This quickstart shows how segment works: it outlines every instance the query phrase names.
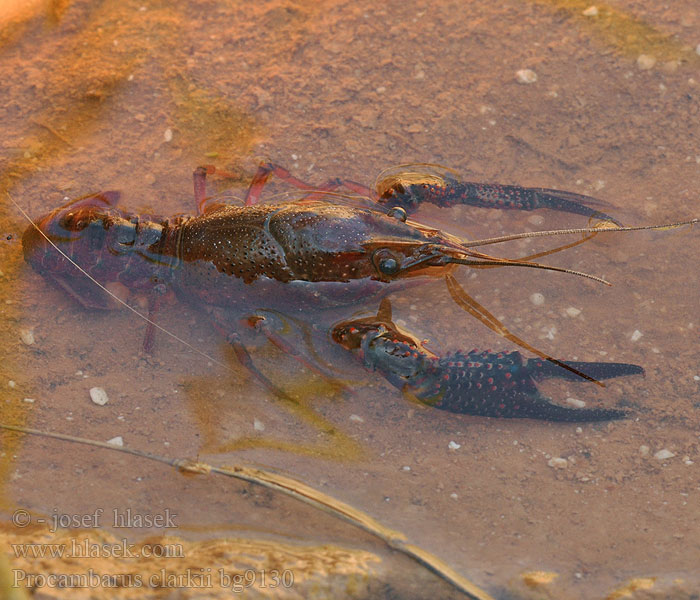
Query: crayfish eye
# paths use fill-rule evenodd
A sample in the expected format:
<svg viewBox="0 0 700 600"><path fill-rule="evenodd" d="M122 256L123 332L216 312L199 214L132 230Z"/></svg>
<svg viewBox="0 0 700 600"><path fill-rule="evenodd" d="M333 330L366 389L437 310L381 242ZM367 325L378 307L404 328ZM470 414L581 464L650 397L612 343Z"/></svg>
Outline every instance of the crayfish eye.
<svg viewBox="0 0 700 600"><path fill-rule="evenodd" d="M406 222L407 216L406 210L401 207L396 206L391 208L387 213L387 216L395 218L402 222Z"/></svg>
<svg viewBox="0 0 700 600"><path fill-rule="evenodd" d="M390 251L386 249L380 249L375 252L373 259L375 265L379 272L385 275L395 275L400 269L400 263L396 256Z"/></svg>
<svg viewBox="0 0 700 600"><path fill-rule="evenodd" d="M389 275L394 274L398 271L399 267L398 262L393 258L387 258L381 260L379 264L379 268L381 272Z"/></svg>

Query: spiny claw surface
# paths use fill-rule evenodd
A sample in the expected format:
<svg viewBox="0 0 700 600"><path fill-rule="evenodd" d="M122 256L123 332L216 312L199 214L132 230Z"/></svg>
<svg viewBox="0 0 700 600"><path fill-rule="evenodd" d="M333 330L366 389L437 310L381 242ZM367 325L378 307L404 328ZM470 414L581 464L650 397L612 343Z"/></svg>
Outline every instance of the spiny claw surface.
<svg viewBox="0 0 700 600"><path fill-rule="evenodd" d="M569 422L600 421L624 418L627 412L615 409L566 407L553 402L538 390L536 382L549 378L580 379L578 375L546 360L538 359L524 359L518 351L507 352L471 351L467 353L459 351L440 357L429 351L412 335L399 329L391 320L390 304L385 299L376 318L358 319L338 324L333 331L333 339L346 348L359 354L367 368L378 371L399 389L410 393L421 401L434 407L456 413L505 418L527 418ZM566 362L565 364L598 380L645 373L642 368L632 364L608 362Z"/></svg>

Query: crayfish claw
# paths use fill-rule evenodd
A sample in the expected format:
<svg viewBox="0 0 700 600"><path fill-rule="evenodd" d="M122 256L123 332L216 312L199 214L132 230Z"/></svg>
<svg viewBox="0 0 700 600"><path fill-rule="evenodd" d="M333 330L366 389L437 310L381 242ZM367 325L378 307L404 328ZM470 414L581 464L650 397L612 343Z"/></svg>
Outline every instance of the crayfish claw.
<svg viewBox="0 0 700 600"><path fill-rule="evenodd" d="M646 374L643 367L634 364L610 362L582 362L563 361L564 364L573 369L584 373L595 380L603 380L625 376ZM528 359L527 368L536 382L548 378L559 378L576 381L581 378L575 373L562 368L553 363L539 359Z"/></svg>
<svg viewBox="0 0 700 600"><path fill-rule="evenodd" d="M560 422L590 422L623 419L628 415L626 411L617 409L595 408L580 408L568 407L553 403L550 399L538 393L520 399L517 403L508 407L496 416L508 418L529 418Z"/></svg>
<svg viewBox="0 0 700 600"><path fill-rule="evenodd" d="M396 326L391 319L391 306L385 298L376 317L355 319L338 324L332 334L334 340L346 349L355 353L369 370L378 371L391 383L406 395L432 407L451 412L489 417L512 418L528 418L564 422L579 422L623 419L628 413L617 409L568 407L556 404L539 392L535 383L543 379L556 377L577 380L582 372L595 380L645 373L640 366L624 363L574 362L557 364L540 358L525 360L518 351L506 352L494 352L473 350L468 353L455 352L442 356L437 356L422 346L416 338Z"/></svg>

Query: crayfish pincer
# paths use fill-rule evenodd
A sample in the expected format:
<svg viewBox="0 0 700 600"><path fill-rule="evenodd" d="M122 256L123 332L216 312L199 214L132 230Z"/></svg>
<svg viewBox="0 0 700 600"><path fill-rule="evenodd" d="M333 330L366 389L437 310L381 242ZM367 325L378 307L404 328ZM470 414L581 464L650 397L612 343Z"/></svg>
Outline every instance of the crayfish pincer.
<svg viewBox="0 0 700 600"><path fill-rule="evenodd" d="M376 317L363 318L342 322L333 329L332 338L340 345L358 355L368 369L378 371L399 389L412 395L423 403L450 412L490 417L539 419L553 421L577 422L621 419L627 414L622 410L602 408L573 408L556 404L539 392L536 382L549 378L577 379L575 374L549 362L538 358L525 360L519 352L457 351L440 357L428 350L411 334L401 330L392 320L389 299L383 299ZM565 364L596 379L604 379L645 373L643 368L633 364L609 362L566 362Z"/></svg>

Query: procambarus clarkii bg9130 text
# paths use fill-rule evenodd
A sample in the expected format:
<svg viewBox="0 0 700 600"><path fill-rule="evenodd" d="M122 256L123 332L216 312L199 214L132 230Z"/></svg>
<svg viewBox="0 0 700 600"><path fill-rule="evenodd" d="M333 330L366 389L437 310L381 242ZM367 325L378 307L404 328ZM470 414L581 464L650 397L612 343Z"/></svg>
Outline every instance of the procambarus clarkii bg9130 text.
<svg viewBox="0 0 700 600"><path fill-rule="evenodd" d="M23 237L25 259L35 270L90 310L111 308L115 286L148 296L149 314L145 348L151 350L158 304L168 291L206 311L234 349L238 358L268 389L281 396L286 395L256 367L240 335L251 328L314 369L324 372L313 356L332 337L347 349L363 348L366 362L392 380L411 370L410 386L418 397L448 410L491 416L521 416L559 420L596 420L621 417L622 413L611 410L586 411L556 410L538 395L533 382L544 377L562 376L592 380L643 372L633 365L564 362L550 356L517 337L465 292L452 275L458 266L485 267L509 266L559 271L599 279L589 275L538 263L534 259L561 249L515 259L498 258L474 248L524 237L570 233L596 234L681 225L626 228L588 205L596 200L557 190L467 183L421 171L397 171L381 180L376 192L351 181L333 180L316 188L295 178L279 166L263 165L255 176L243 206L206 202L204 167L194 173L195 202L200 214L167 218L130 214L117 208L118 192L105 192L82 197L52 211L27 228ZM391 292L437 277L443 277L454 300L493 331L539 356L539 362L524 364L519 355L483 355L483 360L461 355L432 365L431 377L451 381L452 385L423 390L414 380L427 374L425 365L414 370L413 358L424 359L424 350L407 336L400 347L378 347L379 340L398 335L388 317L381 328L374 324L355 340L348 329L338 330L339 315L359 306L370 307ZM449 206L459 203L496 208L534 209L545 208L606 219L601 226L468 241L408 219L407 212L423 202ZM259 201L263 185L273 172L307 193L301 200L264 204ZM285 337L286 318L302 321L312 310L315 316L309 325L310 340L290 340ZM364 197L337 196L335 191L343 185ZM503 380L497 385L485 369L504 370ZM518 411L529 402L541 408ZM516 401L504 400L505 393L517 395ZM456 387L460 387L460 400L451 397ZM450 362L456 362L463 372L453 371Z"/></svg>

